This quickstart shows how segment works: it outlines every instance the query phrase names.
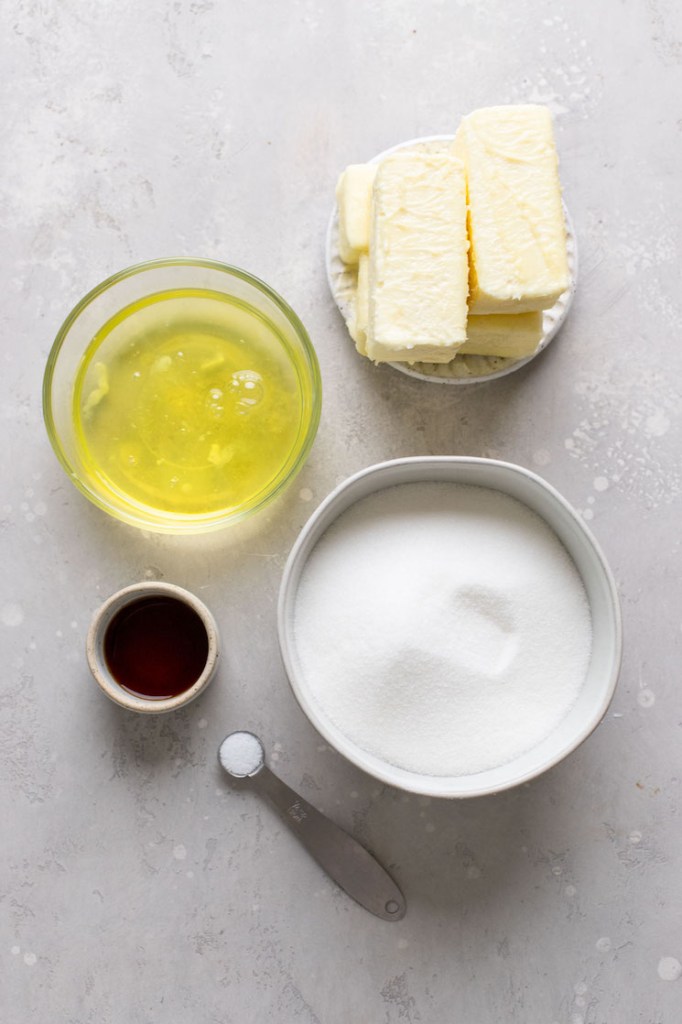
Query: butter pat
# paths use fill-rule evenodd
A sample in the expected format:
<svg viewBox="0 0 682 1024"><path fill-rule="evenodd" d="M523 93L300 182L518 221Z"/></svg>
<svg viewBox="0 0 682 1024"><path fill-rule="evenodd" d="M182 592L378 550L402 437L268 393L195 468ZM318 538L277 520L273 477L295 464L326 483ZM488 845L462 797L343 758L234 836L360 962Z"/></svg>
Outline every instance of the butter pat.
<svg viewBox="0 0 682 1024"><path fill-rule="evenodd" d="M373 188L369 270L369 306L366 345L366 355L376 362L450 361L466 338L468 267L467 263L466 202L464 171L462 163L447 153L399 152L383 159L379 167Z"/></svg>
<svg viewBox="0 0 682 1024"><path fill-rule="evenodd" d="M569 285L565 228L558 171L558 164L550 114L547 108L539 105L493 107L477 110L463 119L455 137L452 152L464 162L467 180L470 251L470 314L518 313L550 308Z"/></svg>
<svg viewBox="0 0 682 1024"><path fill-rule="evenodd" d="M541 311L512 315L506 314L480 315L470 316L467 322L467 339L460 349L458 354L465 354L519 359L532 355L535 351L543 335L543 319Z"/></svg>
<svg viewBox="0 0 682 1024"><path fill-rule="evenodd" d="M349 165L339 178L336 190L339 218L339 251L342 261L353 266L358 263L360 256L368 251L370 230L370 208L372 187L378 166L374 164Z"/></svg>

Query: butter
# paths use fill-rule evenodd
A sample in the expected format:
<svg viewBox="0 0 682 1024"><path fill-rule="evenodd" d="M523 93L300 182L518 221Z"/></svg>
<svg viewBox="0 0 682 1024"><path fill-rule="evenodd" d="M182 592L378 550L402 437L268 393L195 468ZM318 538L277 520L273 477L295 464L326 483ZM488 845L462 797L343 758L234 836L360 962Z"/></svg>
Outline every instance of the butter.
<svg viewBox="0 0 682 1024"><path fill-rule="evenodd" d="M556 152L550 113L546 107L536 105L485 107L462 119L451 152L464 162L467 180L470 251L469 309L472 314L521 313L551 307L569 285L565 230Z"/></svg>
<svg viewBox="0 0 682 1024"><path fill-rule="evenodd" d="M368 251L370 230L370 209L372 188L378 165L372 164L349 165L339 178L336 189L339 218L339 253L344 263L354 265L358 263L360 256Z"/></svg>
<svg viewBox="0 0 682 1024"><path fill-rule="evenodd" d="M352 316L348 324L349 333L355 342L358 353L367 356L366 344L369 297L369 259L368 255L361 255L359 261L356 290L354 298Z"/></svg>
<svg viewBox="0 0 682 1024"><path fill-rule="evenodd" d="M542 312L537 311L513 315L507 314L479 315L470 316L467 322L467 339L457 354L501 357L519 359L532 355L536 350L543 335L543 319Z"/></svg>
<svg viewBox="0 0 682 1024"><path fill-rule="evenodd" d="M519 314L499 314L472 316L468 318L466 326L466 340L457 350L457 356L468 355L521 359L531 355L535 352L543 336L543 315L541 311ZM357 289L355 294L353 316L348 325L349 331L359 354L366 355L366 338L368 314L368 257L364 256L360 260Z"/></svg>
<svg viewBox="0 0 682 1024"><path fill-rule="evenodd" d="M369 305L366 344L366 355L376 362L450 361L466 339L468 269L467 264L466 203L464 170L461 162L447 154L422 152L399 152L385 158L379 166L372 194L372 220L369 263Z"/></svg>

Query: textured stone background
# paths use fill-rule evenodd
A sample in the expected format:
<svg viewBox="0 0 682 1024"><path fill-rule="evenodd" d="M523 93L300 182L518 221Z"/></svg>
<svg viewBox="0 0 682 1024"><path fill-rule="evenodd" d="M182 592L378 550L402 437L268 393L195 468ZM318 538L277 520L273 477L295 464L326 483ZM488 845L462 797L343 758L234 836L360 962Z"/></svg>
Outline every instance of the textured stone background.
<svg viewBox="0 0 682 1024"><path fill-rule="evenodd" d="M678 1024L682 1016L680 897L681 606L680 553L682 310L680 295L682 20L675 0L580 2L279 2L7 0L0 8L4 92L2 126L2 397L0 780L0 1017L9 1022L227 1022L543 1024ZM581 510L602 543L620 583L627 651L617 696L603 725L568 761L523 789L470 803L429 802L377 785L325 746L296 706L278 659L274 605L285 556L313 506L344 476L383 458L423 453L496 455L538 470ZM319 353L326 393L321 429L309 462L288 495L250 526L196 541L145 536L108 519L71 488L49 448L41 421L40 392L44 363L57 327L77 299L105 276L142 258L182 254L215 257L244 266L278 288L304 319ZM555 113L563 179L582 250L578 297L562 336L536 364L504 381L468 390L429 386L362 361L355 355L325 286L323 242L337 171L406 138L453 131L460 115L479 105L525 100L546 102ZM89 617L104 595L129 582L158 576L197 589L219 617L227 650L221 678L184 713L149 722L122 712L100 695L88 674L82 651ZM215 750L224 733L240 725L262 732L280 774L390 862L409 900L408 917L397 926L373 919L332 886L255 796L231 792L217 772Z"/></svg>

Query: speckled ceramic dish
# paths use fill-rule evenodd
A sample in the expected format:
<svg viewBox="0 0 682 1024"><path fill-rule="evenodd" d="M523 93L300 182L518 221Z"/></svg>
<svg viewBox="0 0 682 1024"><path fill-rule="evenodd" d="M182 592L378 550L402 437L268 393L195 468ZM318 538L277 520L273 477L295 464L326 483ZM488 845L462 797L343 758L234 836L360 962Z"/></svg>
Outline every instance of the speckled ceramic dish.
<svg viewBox="0 0 682 1024"><path fill-rule="evenodd" d="M144 582L129 586L111 595L94 614L86 641L86 653L91 672L101 689L113 702L126 709L144 714L160 714L176 710L189 704L201 694L213 679L218 665L220 649L218 627L212 614L204 603L190 592L174 584L158 582ZM154 699L137 694L127 689L115 678L105 656L105 640L108 628L118 613L142 600L155 598L170 599L185 605L199 618L206 634L206 656L203 669L191 686L176 695L162 699Z"/></svg>

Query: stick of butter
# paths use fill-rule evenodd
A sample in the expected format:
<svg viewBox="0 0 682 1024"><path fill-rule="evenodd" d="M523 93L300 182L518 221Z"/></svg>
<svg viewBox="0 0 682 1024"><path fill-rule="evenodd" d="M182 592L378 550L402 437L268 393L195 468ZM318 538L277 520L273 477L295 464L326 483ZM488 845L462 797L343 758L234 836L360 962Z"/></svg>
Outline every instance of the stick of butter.
<svg viewBox="0 0 682 1024"><path fill-rule="evenodd" d="M399 152L385 158L379 166L372 194L372 222L369 263L369 308L365 354L376 362L450 361L466 338L468 267L467 263L466 204L464 170L461 162L447 153Z"/></svg>
<svg viewBox="0 0 682 1024"><path fill-rule="evenodd" d="M336 189L339 217L339 251L342 261L347 264L354 265L358 263L360 255L368 251L370 230L370 208L372 187L377 170L377 164L349 165L339 178Z"/></svg>
<svg viewBox="0 0 682 1024"><path fill-rule="evenodd" d="M543 337L543 315L541 311L519 314L497 314L468 317L466 328L467 339L457 350L457 355L472 355L520 359L532 355ZM359 265L357 289L355 294L353 316L348 325L351 336L355 342L358 353L366 356L366 338L368 314L368 256L361 256Z"/></svg>
<svg viewBox="0 0 682 1024"><path fill-rule="evenodd" d="M569 284L565 229L556 152L549 109L538 105L485 107L463 118L451 150L466 165L470 251L470 290L469 307L472 314L521 313L551 307Z"/></svg>
<svg viewBox="0 0 682 1024"><path fill-rule="evenodd" d="M541 311L511 315L507 314L479 315L469 316L467 323L467 341L460 347L458 355L466 354L521 359L534 353L543 335L543 316Z"/></svg>
<svg viewBox="0 0 682 1024"><path fill-rule="evenodd" d="M368 290L369 260L368 255L361 255L359 260L356 289L353 304L352 316L348 323L348 330L356 345L356 350L363 356L367 356L366 344L369 298Z"/></svg>

